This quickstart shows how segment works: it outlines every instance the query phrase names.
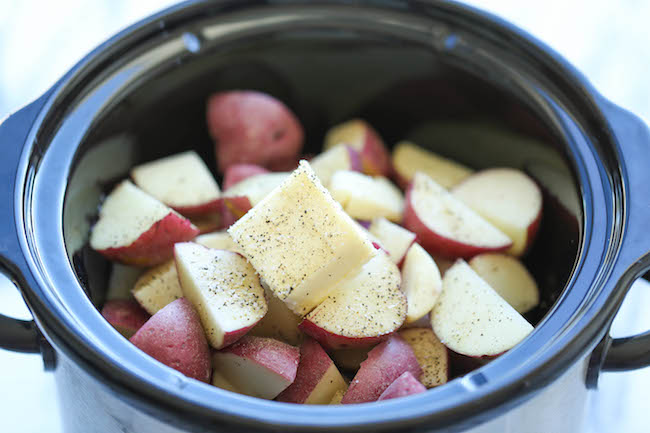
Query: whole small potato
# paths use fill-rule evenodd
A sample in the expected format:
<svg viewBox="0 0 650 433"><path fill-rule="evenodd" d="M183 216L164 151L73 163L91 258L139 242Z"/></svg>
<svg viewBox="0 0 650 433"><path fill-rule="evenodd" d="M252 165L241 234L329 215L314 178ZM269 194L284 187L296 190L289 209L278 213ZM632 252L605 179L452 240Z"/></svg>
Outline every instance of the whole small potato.
<svg viewBox="0 0 650 433"><path fill-rule="evenodd" d="M275 169L297 160L303 146L304 132L298 119L282 102L267 94L253 91L228 91L213 94L207 102L207 124L210 133L215 142L215 151L219 172L224 173L229 166L235 164L254 164L271 169Z"/></svg>

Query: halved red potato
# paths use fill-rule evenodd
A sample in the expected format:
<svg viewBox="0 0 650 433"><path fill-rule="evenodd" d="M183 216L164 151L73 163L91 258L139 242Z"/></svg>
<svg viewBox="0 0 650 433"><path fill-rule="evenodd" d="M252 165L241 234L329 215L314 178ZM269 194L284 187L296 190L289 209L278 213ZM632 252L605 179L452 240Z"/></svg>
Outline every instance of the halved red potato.
<svg viewBox="0 0 650 433"><path fill-rule="evenodd" d="M185 216L200 216L219 212L221 207L221 192L217 183L201 158L193 151L187 151L142 164L133 168L131 172L131 176L135 184L144 191Z"/></svg>
<svg viewBox="0 0 650 433"><path fill-rule="evenodd" d="M520 256L524 254L532 243L538 230L542 215L542 194L536 183L528 176L520 170L509 168L492 168L476 173L454 187L451 191L454 196L462 201L484 218L507 235L514 242L507 252L515 256Z"/></svg>
<svg viewBox="0 0 650 433"><path fill-rule="evenodd" d="M357 152L360 156L363 172L369 175L378 176L387 176L391 173L390 155L383 141L377 132L366 122L360 119L353 119L331 128L327 133L324 144L324 150L343 144L349 146Z"/></svg>
<svg viewBox="0 0 650 433"><path fill-rule="evenodd" d="M229 227L256 205L289 176L289 173L281 172L260 174L249 177L232 186L223 192L222 225L225 227Z"/></svg>
<svg viewBox="0 0 650 433"><path fill-rule="evenodd" d="M399 335L410 345L419 364L422 369L422 374L418 380L426 387L431 388L447 383L449 377L449 354L448 350L440 341L430 327L425 328L411 328L400 331Z"/></svg>
<svg viewBox="0 0 650 433"><path fill-rule="evenodd" d="M342 146L336 146L317 155L309 161L312 168L324 186L328 186L334 173L341 170L348 171L362 171L361 161L358 153L349 146L344 145Z"/></svg>
<svg viewBox="0 0 650 433"><path fill-rule="evenodd" d="M336 392L332 398L329 403L329 405L336 405L341 404L342 399L345 393L345 391L340 390Z"/></svg>
<svg viewBox="0 0 650 433"><path fill-rule="evenodd" d="M389 386L380 396L377 401L387 400L389 399L398 398L421 393L426 391L426 387L415 378L410 372L406 371L393 382Z"/></svg>
<svg viewBox="0 0 650 433"><path fill-rule="evenodd" d="M210 351L198 315L189 302L183 297L166 306L150 318L130 339L134 345L155 359L187 376L203 382L209 382L211 372Z"/></svg>
<svg viewBox="0 0 650 433"><path fill-rule="evenodd" d="M93 228L90 239L90 246L109 259L136 266L152 266L165 262L172 257L174 244L192 239L200 232L191 222L157 200L144 192L127 180L119 184L107 197L102 205L99 215L99 219Z"/></svg>
<svg viewBox="0 0 650 433"><path fill-rule="evenodd" d="M444 188L448 189L456 185L471 175L474 171L451 159L445 158L408 141L401 141L395 146L392 156L392 163L397 182L405 189L413 179L416 172L423 172Z"/></svg>
<svg viewBox="0 0 650 433"><path fill-rule="evenodd" d="M218 369L213 369L212 373L211 384L216 387L233 392L237 393L241 393Z"/></svg>
<svg viewBox="0 0 650 433"><path fill-rule="evenodd" d="M135 301L131 300L114 299L106 302L101 311L102 316L119 332L125 337L129 338L146 323L150 316L147 312L142 309Z"/></svg>
<svg viewBox="0 0 650 433"><path fill-rule="evenodd" d="M508 236L492 225L430 178L425 173L417 172L408 190L406 200L406 207L404 215L404 226L417 235L419 243L431 254L450 258L459 257L468 258L484 252L499 252L508 249L512 243Z"/></svg>
<svg viewBox="0 0 650 433"><path fill-rule="evenodd" d="M270 338L246 336L234 344L221 350L215 352L212 359L214 368L227 379L238 392L251 396L266 399L273 399L291 384L295 380L299 363L300 355L299 349L295 347Z"/></svg>
<svg viewBox="0 0 650 433"><path fill-rule="evenodd" d="M482 254L474 257L468 263L473 270L484 280L505 300L516 310L522 315L538 305L540 300L539 289L535 281L532 276L521 262L515 258L504 254L493 254Z"/></svg>
<svg viewBox="0 0 650 433"><path fill-rule="evenodd" d="M397 267L384 253L379 253L365 264L356 275L344 281L332 291L329 296L304 318L299 327L302 331L311 336L328 349L337 349L349 347L361 347L373 345L385 339L402 325L406 316L406 299L400 288L401 277Z"/></svg>
<svg viewBox="0 0 650 433"><path fill-rule="evenodd" d="M369 232L377 239L379 244L389 253L389 258L400 267L407 253L407 252L416 239L416 235L408 230L397 224L391 222L384 218L374 218L368 229Z"/></svg>
<svg viewBox="0 0 650 433"><path fill-rule="evenodd" d="M341 204L344 209L352 218L363 220L371 220L378 217L382 217L395 222L401 222L404 210L404 198L402 192L385 177L372 177L355 171L336 171L331 178L328 188L333 198Z"/></svg>
<svg viewBox="0 0 650 433"><path fill-rule="evenodd" d="M133 287L132 292L133 296L140 305L150 314L154 314L167 305L177 299L183 297L183 295L174 259L169 261L150 269L146 272L138 279Z"/></svg>
<svg viewBox="0 0 650 433"><path fill-rule="evenodd" d="M350 404L376 401L391 384L405 372L410 372L417 380L421 375L421 368L410 346L399 335L394 334L370 351L367 358L361 365L342 400L341 404Z"/></svg>
<svg viewBox="0 0 650 433"><path fill-rule="evenodd" d="M183 294L197 309L209 342L212 347L219 349L234 343L256 325L267 312L267 306L262 286L256 272L243 256L233 252L222 250L214 250L192 242L175 244L175 260Z"/></svg>
<svg viewBox="0 0 650 433"><path fill-rule="evenodd" d="M415 322L428 314L433 308L442 289L442 282L440 273L435 262L431 257L417 242L410 247L406 256L402 270L402 279L401 288L407 299L408 308L405 323L407 324Z"/></svg>
<svg viewBox="0 0 650 433"><path fill-rule="evenodd" d="M277 396L276 401L303 404L329 404L337 392L346 392L347 384L334 363L320 345L315 340L307 339L300 345L300 360L294 382Z"/></svg>
<svg viewBox="0 0 650 433"><path fill-rule="evenodd" d="M274 295L272 291L267 287L263 283L268 309L266 314L254 328L250 331L250 335L274 338L292 345L298 346L302 341L304 336L298 327L302 319L287 307L285 303Z"/></svg>
<svg viewBox="0 0 650 433"><path fill-rule="evenodd" d="M232 164L226 170L224 175L223 186L222 184L224 190L228 189L234 185L247 178L257 175L270 173L269 169L253 164Z"/></svg>
<svg viewBox="0 0 650 433"><path fill-rule="evenodd" d="M443 289L431 314L433 330L443 344L451 350L460 354L473 357L491 357L499 355L513 347L524 339L534 328L463 261L459 260L446 273L443 279Z"/></svg>
<svg viewBox="0 0 650 433"><path fill-rule="evenodd" d="M294 113L282 102L270 95L254 91L226 91L211 95L207 103L207 120L208 130L215 142L215 150L219 171L224 173L230 165L243 163L254 164L270 168L296 160L302 149L304 136L303 128Z"/></svg>

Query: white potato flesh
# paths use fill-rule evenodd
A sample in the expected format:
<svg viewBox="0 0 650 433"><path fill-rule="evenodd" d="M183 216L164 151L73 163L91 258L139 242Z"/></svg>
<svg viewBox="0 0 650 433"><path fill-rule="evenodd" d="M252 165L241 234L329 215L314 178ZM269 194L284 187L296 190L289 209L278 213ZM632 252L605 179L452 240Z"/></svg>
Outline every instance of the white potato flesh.
<svg viewBox="0 0 650 433"><path fill-rule="evenodd" d="M306 161L301 161L300 166L276 189L227 230L257 271L278 298L284 301L292 311L299 315L304 315L325 299L338 282L356 271L377 252L355 221L350 218L322 185Z"/></svg>

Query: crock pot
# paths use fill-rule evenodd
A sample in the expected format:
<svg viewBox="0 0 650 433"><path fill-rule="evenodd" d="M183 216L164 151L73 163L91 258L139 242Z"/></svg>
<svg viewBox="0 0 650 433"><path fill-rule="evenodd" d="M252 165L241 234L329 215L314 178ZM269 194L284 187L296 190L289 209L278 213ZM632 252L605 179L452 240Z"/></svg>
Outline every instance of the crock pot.
<svg viewBox="0 0 650 433"><path fill-rule="evenodd" d="M607 331L630 285L650 267L648 224L650 217L650 135L640 119L607 101L573 68L550 49L505 21L454 2L404 1L229 0L183 3L146 19L116 35L84 58L39 99L5 119L1 124L0 267L19 287L34 317L33 323L0 316L0 347L43 354L45 365L56 377L65 432L393 431L398 432L470 431L475 432L579 432L589 388L595 388L599 371L632 369L650 365L650 333L612 340ZM499 165L523 168L541 184L545 197L539 240L525 260L542 288L542 305L526 317L537 326L534 332L515 348L485 366L420 395L379 403L334 407L292 405L237 395L187 378L142 353L119 335L99 314L111 265L86 246L87 234L106 185L127 173L132 164L193 147L208 161L215 160L204 122L205 100L212 91L236 88L260 89L284 100L299 116L307 131L307 151L317 151L326 127L354 116L368 119L391 144L405 137L476 168Z"/></svg>

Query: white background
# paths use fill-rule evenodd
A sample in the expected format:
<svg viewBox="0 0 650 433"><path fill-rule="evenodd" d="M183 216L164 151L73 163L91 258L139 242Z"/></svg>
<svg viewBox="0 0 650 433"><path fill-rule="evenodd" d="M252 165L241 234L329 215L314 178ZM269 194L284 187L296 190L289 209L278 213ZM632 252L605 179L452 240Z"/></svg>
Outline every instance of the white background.
<svg viewBox="0 0 650 433"><path fill-rule="evenodd" d="M650 32L649 28L650 1L630 0L613 2L604 0L550 0L543 2L525 2L514 0L469 0L471 4L491 11L519 25L558 51L581 70L605 96L634 112L646 120L650 120ZM0 0L0 119L38 96L82 56L105 39L129 24L172 3L166 0L98 0L90 2L81 0ZM42 371L42 362L38 356L14 354L0 350L0 431L26 433L60 433L53 377ZM606 374L601 378L600 391L591 397L589 433L607 433L612 432L639 433L649 431L645 422L650 408L647 391L650 386L650 368L632 373ZM614 326L614 334L619 336L650 329L650 285L641 281L635 285ZM30 317L17 292L5 282L0 281L0 311L19 317Z"/></svg>

